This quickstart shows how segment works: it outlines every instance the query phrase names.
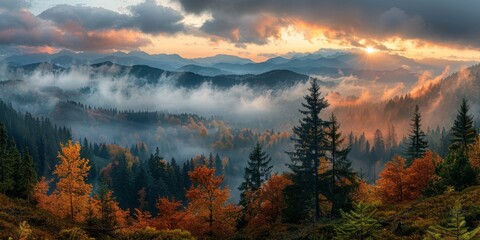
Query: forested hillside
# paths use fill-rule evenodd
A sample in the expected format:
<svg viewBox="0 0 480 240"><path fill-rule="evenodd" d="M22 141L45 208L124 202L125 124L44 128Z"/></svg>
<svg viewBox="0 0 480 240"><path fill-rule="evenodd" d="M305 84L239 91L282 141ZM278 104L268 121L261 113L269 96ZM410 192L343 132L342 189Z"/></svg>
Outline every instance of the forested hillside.
<svg viewBox="0 0 480 240"><path fill-rule="evenodd" d="M54 235L50 232L60 228L64 236L79 237L142 239L196 238L203 239L249 238L258 239L327 239L386 238L403 239L463 237L475 238L480 230L477 222L479 214L472 200L477 198L480 161L480 138L476 129L468 100L464 99L459 103L457 114L450 129L425 130L421 109L417 104L411 114L409 134L400 141L392 125L384 139L381 129L376 131L371 145L364 135L344 134L335 113L324 119L321 114L329 108L328 100L320 93L320 85L313 78L299 110L302 116L291 134L275 139L274 131L259 134L248 130L226 134L227 127L220 129L220 138L210 142L229 148L244 146L250 152L247 160L237 162L228 157L220 157L227 152L199 154L187 159L164 159L159 148L152 148L142 142L124 147L111 143L90 141L86 138L72 141L69 129L51 124L50 120L16 112L11 105L2 103L1 159L0 186L5 197L19 199L14 201L6 198L2 201L20 211L34 211L24 222L15 221L18 226L3 222L4 236L35 237ZM57 106L56 112L68 122L87 122L91 124L109 124L119 122L138 128L153 123L163 126L167 123L190 128L199 136L212 134L208 126L222 121L186 114L179 115L154 112L133 112L89 107L75 102L65 102ZM290 160L282 172L275 170L272 152L280 151L282 146ZM50 222L46 228L34 221L45 211ZM37 150L50 140L48 155ZM239 199L230 196L238 185ZM18 214L2 210L2 215ZM67 224L59 224L57 219L65 219ZM427 212L429 208L437 209L435 213ZM357 228L363 223L366 228Z"/></svg>

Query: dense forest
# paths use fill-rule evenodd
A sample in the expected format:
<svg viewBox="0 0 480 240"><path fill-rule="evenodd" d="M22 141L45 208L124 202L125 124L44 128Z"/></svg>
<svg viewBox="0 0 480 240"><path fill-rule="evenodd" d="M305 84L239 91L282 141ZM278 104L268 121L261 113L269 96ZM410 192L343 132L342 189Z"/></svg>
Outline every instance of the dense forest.
<svg viewBox="0 0 480 240"><path fill-rule="evenodd" d="M335 113L322 118L329 104L320 91L320 85L312 78L307 94L299 105L301 116L291 134L276 140L291 144L291 148L282 149L290 160L282 173L275 169L271 155L271 136L249 138L250 157L241 162L219 153L200 154L187 159L164 159L159 148L150 149L143 143L123 147L114 143L94 142L87 139L72 140L71 129L51 123L49 119L18 112L9 104L0 101L0 187L3 203L19 211L9 212L10 207L0 209L1 216L7 217L29 209L31 217L19 222L0 219L1 236L22 239L55 237L58 230L59 236L71 239L110 238L133 239L407 239L478 239L480 212L474 203L480 195L479 179L480 161L480 138L467 99L459 101L457 115L451 128L425 129L421 110L417 104L411 111L409 135L400 140L392 124L385 135L377 128L371 143L364 134L344 133ZM154 122L170 117L154 112L124 112L113 109L93 108L72 102L66 102L91 114L101 112L112 117L140 121ZM178 120L193 123L208 120L185 114L179 116ZM230 196L234 186L240 193L239 200ZM240 185L231 180L238 176L243 177ZM40 215L49 220L38 221Z"/></svg>

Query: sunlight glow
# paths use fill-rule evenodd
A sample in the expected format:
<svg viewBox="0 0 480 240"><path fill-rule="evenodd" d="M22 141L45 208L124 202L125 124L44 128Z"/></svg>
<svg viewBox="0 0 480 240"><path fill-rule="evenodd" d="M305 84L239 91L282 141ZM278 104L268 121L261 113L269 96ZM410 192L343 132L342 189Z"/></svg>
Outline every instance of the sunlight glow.
<svg viewBox="0 0 480 240"><path fill-rule="evenodd" d="M368 54L372 54L378 51L378 50L372 47L366 47L365 50Z"/></svg>

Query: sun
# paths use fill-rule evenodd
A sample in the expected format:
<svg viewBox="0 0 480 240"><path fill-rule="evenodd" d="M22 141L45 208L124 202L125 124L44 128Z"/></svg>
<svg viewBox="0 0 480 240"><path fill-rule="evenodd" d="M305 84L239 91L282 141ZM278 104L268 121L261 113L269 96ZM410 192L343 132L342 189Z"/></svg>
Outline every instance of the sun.
<svg viewBox="0 0 480 240"><path fill-rule="evenodd" d="M372 54L376 52L377 50L378 52L378 50L372 47L367 47L363 50L365 50L367 54Z"/></svg>

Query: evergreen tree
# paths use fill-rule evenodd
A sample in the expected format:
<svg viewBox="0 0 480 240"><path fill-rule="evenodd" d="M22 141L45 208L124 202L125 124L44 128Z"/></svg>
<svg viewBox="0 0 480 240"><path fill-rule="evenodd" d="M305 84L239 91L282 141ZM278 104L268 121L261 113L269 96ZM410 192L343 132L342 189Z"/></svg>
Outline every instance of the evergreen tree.
<svg viewBox="0 0 480 240"><path fill-rule="evenodd" d="M411 120L410 125L412 129L409 135L409 142L406 148L405 154L407 158L407 166L410 166L413 161L417 158L421 158L426 151L428 147L428 143L425 139L426 135L421 128L421 116L418 105L415 106L414 116Z"/></svg>
<svg viewBox="0 0 480 240"><path fill-rule="evenodd" d="M103 183L100 186L99 193L97 196L99 202L100 210L99 216L100 226L103 229L114 229L118 224L116 213L118 209L116 205L115 199L112 195L112 193L107 184Z"/></svg>
<svg viewBox="0 0 480 240"><path fill-rule="evenodd" d="M14 182L13 178L14 172L15 162L12 156L12 152L10 148L8 148L8 136L4 125L0 123L0 190L4 195L8 191L12 190L14 186Z"/></svg>
<svg viewBox="0 0 480 240"><path fill-rule="evenodd" d="M463 99L459 110L453 126L451 130L451 148L457 148L462 146L465 151L468 149L468 145L475 143L476 138L477 134L475 129L473 125L473 116L468 113L470 108L468 103L466 99Z"/></svg>
<svg viewBox="0 0 480 240"><path fill-rule="evenodd" d="M269 179L272 167L270 163L271 159L267 154L267 153L263 151L262 146L258 141L249 155L249 159L247 163L247 167L245 167L244 178L244 182L240 185L239 190L250 190L255 191L259 189L262 183Z"/></svg>
<svg viewBox="0 0 480 240"><path fill-rule="evenodd" d="M480 231L480 226L476 227L473 231L468 231L466 224L465 218L462 213L462 207L460 201L457 200L452 210L451 215L448 222L445 227L438 225L431 226L426 232L426 235L425 239L438 240L469 240L478 239Z"/></svg>
<svg viewBox="0 0 480 240"><path fill-rule="evenodd" d="M343 223L335 227L336 235L334 239L341 240L351 240L355 239L360 240L374 239L377 230L380 226L379 222L374 216L377 210L373 207L362 203L354 203L354 208L352 211L348 212L341 211Z"/></svg>
<svg viewBox="0 0 480 240"><path fill-rule="evenodd" d="M379 128L375 131L374 138L374 150L375 154L373 154L374 159L375 157L374 161L382 160L382 162L385 158L385 144L382 132Z"/></svg>
<svg viewBox="0 0 480 240"><path fill-rule="evenodd" d="M222 161L220 157L217 152L215 159L215 176L218 176L223 175L223 165Z"/></svg>
<svg viewBox="0 0 480 240"><path fill-rule="evenodd" d="M151 155L150 159L148 161L149 169L153 178L156 180L159 180L164 172L166 167L164 162L163 157L160 156L159 152L159 148L157 147L154 155Z"/></svg>
<svg viewBox="0 0 480 240"><path fill-rule="evenodd" d="M326 195L332 204L331 213L334 216L339 214L339 210L343 208L349 208L351 204L353 191L356 189L356 181L355 174L351 167L351 162L347 156L351 150L351 146L342 148L342 144L344 143L345 139L339 129L340 125L338 124L336 116L332 114L329 121L331 125L326 129L326 133L328 144L328 151L327 158L331 164L331 168L324 172L321 177L325 182L329 182Z"/></svg>
<svg viewBox="0 0 480 240"><path fill-rule="evenodd" d="M16 168L15 181L14 194L16 197L23 198L29 200L33 192L34 187L37 181L37 177L34 164L33 159L28 150L25 150L22 159L17 163Z"/></svg>
<svg viewBox="0 0 480 240"><path fill-rule="evenodd" d="M263 151L262 146L258 141L249 155L249 159L245 168L244 175L244 182L240 185L238 189L243 192L241 194L241 200L240 202L245 208L248 204L245 199L245 192L249 191L253 192L258 190L265 181L269 178L271 173L272 167L270 163L271 159L267 154L267 153Z"/></svg>
<svg viewBox="0 0 480 240"><path fill-rule="evenodd" d="M457 149L451 150L445 159L437 165L436 170L436 175L440 177L440 180L436 184L436 189L444 190L448 186L453 186L455 190L460 191L470 186L477 184L477 180L478 170L472 167L463 146L461 146Z"/></svg>
<svg viewBox="0 0 480 240"><path fill-rule="evenodd" d="M214 168L214 162L213 155L210 151L208 162L208 168Z"/></svg>
<svg viewBox="0 0 480 240"><path fill-rule="evenodd" d="M320 118L321 111L327 107L328 103L324 98L320 96L319 86L316 79L312 79L308 95L304 96L305 101L302 105L303 109L299 110L303 117L299 122L299 125L293 128L293 132L296 136L291 139L294 143L294 151L289 153L292 163L287 166L292 170L291 179L294 183L285 189L286 193L286 201L288 206L285 212L285 216L288 221L294 222L310 218L310 214L313 208L314 215L313 220L318 221L320 217L320 197L321 191L320 180L318 170L320 166L320 159L325 157L325 152L327 146L324 128L328 127L328 123Z"/></svg>

